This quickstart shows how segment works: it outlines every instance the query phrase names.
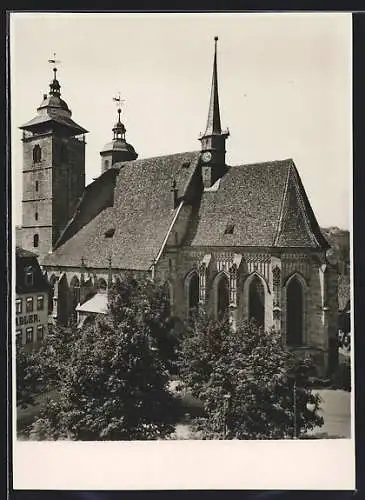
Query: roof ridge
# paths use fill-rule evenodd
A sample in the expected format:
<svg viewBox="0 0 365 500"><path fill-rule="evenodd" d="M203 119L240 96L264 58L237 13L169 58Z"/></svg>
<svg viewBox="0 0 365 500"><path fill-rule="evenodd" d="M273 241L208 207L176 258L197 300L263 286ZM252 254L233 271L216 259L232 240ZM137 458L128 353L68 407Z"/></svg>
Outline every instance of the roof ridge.
<svg viewBox="0 0 365 500"><path fill-rule="evenodd" d="M140 157L134 160L132 160L124 162L117 162L113 165L115 169L116 168L120 168L127 164L135 163L163 158L171 157L175 156L191 154L199 154L202 152L199 150L193 150L191 151L187 151L162 155L158 155L149 157Z"/></svg>
<svg viewBox="0 0 365 500"><path fill-rule="evenodd" d="M290 174L292 166L289 166L286 180L280 207L278 224L277 229L276 236L275 234L273 245L275 246L277 243L279 239L282 229L282 225L284 217L284 211L285 203L287 196Z"/></svg>
<svg viewBox="0 0 365 500"><path fill-rule="evenodd" d="M319 246L321 246L312 229L308 220L308 217L306 204L302 197L301 190L299 184L299 175L295 170L293 175L297 178L297 182L294 183L294 187L296 192L299 204L299 208L302 214L302 215L307 232L311 241Z"/></svg>
<svg viewBox="0 0 365 500"><path fill-rule="evenodd" d="M294 163L294 162L293 158L289 157L286 158L278 160L271 160L259 162L240 164L233 165L229 166L235 168L245 167L262 166L264 166L276 164L284 164L288 162Z"/></svg>

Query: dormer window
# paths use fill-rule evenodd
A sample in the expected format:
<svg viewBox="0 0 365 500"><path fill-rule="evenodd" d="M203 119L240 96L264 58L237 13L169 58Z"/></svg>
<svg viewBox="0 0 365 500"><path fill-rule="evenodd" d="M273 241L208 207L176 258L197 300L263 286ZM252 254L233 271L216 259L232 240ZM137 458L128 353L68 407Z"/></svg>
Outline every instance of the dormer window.
<svg viewBox="0 0 365 500"><path fill-rule="evenodd" d="M113 237L115 232L115 228L109 228L104 234L105 238L111 238Z"/></svg>
<svg viewBox="0 0 365 500"><path fill-rule="evenodd" d="M41 160L41 149L39 145L35 145L33 149L33 162L35 163L39 163Z"/></svg>
<svg viewBox="0 0 365 500"><path fill-rule="evenodd" d="M33 286L34 284L34 271L32 267L27 267L25 270L25 285L28 286Z"/></svg>
<svg viewBox="0 0 365 500"><path fill-rule="evenodd" d="M234 225L232 224L227 224L226 228L225 229L224 234L233 234L234 230Z"/></svg>

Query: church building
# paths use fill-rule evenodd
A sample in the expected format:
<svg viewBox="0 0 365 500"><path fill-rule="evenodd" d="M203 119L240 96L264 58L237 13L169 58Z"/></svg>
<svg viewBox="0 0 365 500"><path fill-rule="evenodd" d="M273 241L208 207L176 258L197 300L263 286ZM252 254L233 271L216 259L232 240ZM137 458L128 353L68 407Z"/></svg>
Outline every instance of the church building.
<svg viewBox="0 0 365 500"><path fill-rule="evenodd" d="M67 325L78 310L88 311L87 302L97 296L102 297L113 280L127 272L149 276L168 283L173 312L177 317L187 318L192 310L200 307L216 318L228 315L233 325L245 319L254 319L266 329L273 328L280 331L285 344L300 355L313 357L320 375L327 376L337 365L337 270L328 263L326 256L329 245L320 230L293 159L289 158L253 164L226 165L226 143L230 133L221 126L218 89L216 36L210 100L206 127L197 150L149 158L140 158L133 146L128 143L119 108L112 140L100 150L101 175L85 188L85 129L73 120L71 111L61 95L56 69L49 93L45 95L35 117L23 126L23 218L17 244L37 254L50 285L54 321ZM105 300L93 300L105 310Z"/></svg>

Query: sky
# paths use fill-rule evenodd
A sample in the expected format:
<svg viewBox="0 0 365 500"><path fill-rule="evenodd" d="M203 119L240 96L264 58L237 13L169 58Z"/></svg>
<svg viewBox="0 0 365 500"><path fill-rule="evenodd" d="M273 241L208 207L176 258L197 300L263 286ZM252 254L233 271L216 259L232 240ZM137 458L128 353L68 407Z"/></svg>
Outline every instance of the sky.
<svg viewBox="0 0 365 500"><path fill-rule="evenodd" d="M205 127L209 102L214 46L214 36L218 36L218 76L222 127L229 127L231 135L227 141L227 164L232 165L293 158L319 223L322 227L337 226L348 230L351 226L352 184L352 52L351 13L311 13L279 14L274 13L194 14L118 14L114 13L64 14L58 13L12 13L10 26L11 88L11 160L13 191L14 222L21 225L22 169L22 147L20 126L34 117L53 75L49 60L55 53L60 62L58 74L62 96L72 111L72 118L89 131L86 137L86 184L101 173L100 149L112 138L112 127L116 120L116 109L112 99L119 91L124 102L121 119L127 128L126 138L134 147L141 158L201 149L198 137Z"/></svg>

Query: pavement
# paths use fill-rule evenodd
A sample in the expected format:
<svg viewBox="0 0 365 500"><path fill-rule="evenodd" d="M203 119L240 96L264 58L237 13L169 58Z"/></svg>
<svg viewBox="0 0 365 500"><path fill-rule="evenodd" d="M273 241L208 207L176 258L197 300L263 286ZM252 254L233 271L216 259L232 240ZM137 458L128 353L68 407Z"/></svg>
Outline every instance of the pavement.
<svg viewBox="0 0 365 500"><path fill-rule="evenodd" d="M322 400L320 413L324 419L323 427L317 428L310 432L308 434L314 437L337 438L351 438L351 393L343 390L323 389L319 389L314 392L318 392Z"/></svg>
<svg viewBox="0 0 365 500"><path fill-rule="evenodd" d="M323 416L324 420L323 426L314 429L307 433L309 437L318 439L339 438L351 438L351 393L343 390L325 389L318 389L314 391L320 395L321 399L321 409L319 413ZM199 439L199 436L192 433L191 427L187 421L176 424L174 439Z"/></svg>
<svg viewBox="0 0 365 500"><path fill-rule="evenodd" d="M317 439L324 438L351 438L351 393L343 390L325 389L318 389L314 391L320 394L321 400L321 409L320 413L324 419L324 425L309 432L309 436ZM39 413L41 407L45 404L47 400L57 395L53 392L39 396L36 406L31 406L24 410L18 409L17 416L17 420L18 432L31 423ZM173 439L199 439L199 436L193 435L189 423L189 417L187 414L185 420L177 424ZM186 410L192 416L201 414L201 403L184 391L182 391L185 404ZM174 392L181 392L176 390L177 382L172 382L170 388Z"/></svg>

